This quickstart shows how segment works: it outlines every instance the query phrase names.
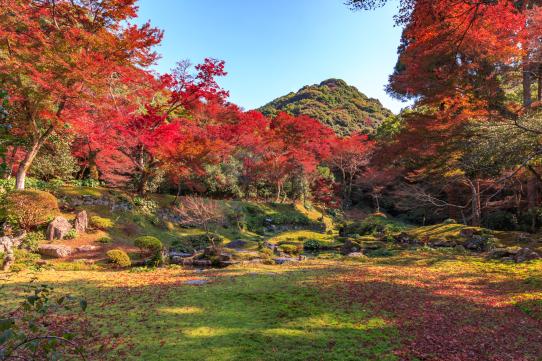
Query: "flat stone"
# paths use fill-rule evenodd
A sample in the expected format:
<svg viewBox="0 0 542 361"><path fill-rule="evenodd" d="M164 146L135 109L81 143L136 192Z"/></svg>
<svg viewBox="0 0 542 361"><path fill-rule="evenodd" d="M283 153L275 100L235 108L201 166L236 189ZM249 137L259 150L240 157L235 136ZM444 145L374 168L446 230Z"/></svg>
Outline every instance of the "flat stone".
<svg viewBox="0 0 542 361"><path fill-rule="evenodd" d="M286 257L278 257L280 258L275 258L274 261L275 263L280 265L283 264L293 262L298 262L298 259Z"/></svg>
<svg viewBox="0 0 542 361"><path fill-rule="evenodd" d="M78 247L75 249L79 252L90 252L95 251L99 249L100 249L100 247L95 245L83 245Z"/></svg>
<svg viewBox="0 0 542 361"><path fill-rule="evenodd" d="M44 245L40 245L38 249L38 253L45 256L56 258L63 258L68 256L73 253L73 249L70 247L62 245L56 245L46 244Z"/></svg>
<svg viewBox="0 0 542 361"><path fill-rule="evenodd" d="M360 258L365 258L368 257L361 252L352 252L347 255L347 257Z"/></svg>
<svg viewBox="0 0 542 361"><path fill-rule="evenodd" d="M202 279L196 279L194 280L189 280L184 282L184 284L189 285L203 285L209 282L208 280Z"/></svg>
<svg viewBox="0 0 542 361"><path fill-rule="evenodd" d="M193 254L191 253L182 252L170 251L169 254L170 257L174 257L185 258L193 256Z"/></svg>

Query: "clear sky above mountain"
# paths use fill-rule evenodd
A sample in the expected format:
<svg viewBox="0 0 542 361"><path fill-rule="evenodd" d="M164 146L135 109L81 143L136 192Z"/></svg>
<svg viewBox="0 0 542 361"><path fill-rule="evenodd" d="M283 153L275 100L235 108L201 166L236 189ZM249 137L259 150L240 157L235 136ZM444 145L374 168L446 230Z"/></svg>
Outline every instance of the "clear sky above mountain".
<svg viewBox="0 0 542 361"><path fill-rule="evenodd" d="M206 56L225 60L228 76L219 83L230 91L231 101L247 109L257 108L277 97L329 78L341 78L370 97L379 98L385 106L396 112L406 105L389 97L384 91L384 87L396 61L396 50L399 43L401 29L393 26L393 18L397 5L393 3L382 9L372 12L353 12L340 0L140 0L140 21L151 20L152 24L165 30L165 38L158 51L163 55L156 68L161 72L167 72L179 60L188 59L194 63L201 62Z"/></svg>

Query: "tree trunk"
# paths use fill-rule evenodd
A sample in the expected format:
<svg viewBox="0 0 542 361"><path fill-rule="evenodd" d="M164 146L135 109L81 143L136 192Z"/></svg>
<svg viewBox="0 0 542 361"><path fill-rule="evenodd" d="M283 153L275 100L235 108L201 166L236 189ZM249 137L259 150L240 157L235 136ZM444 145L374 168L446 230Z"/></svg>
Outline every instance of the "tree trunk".
<svg viewBox="0 0 542 361"><path fill-rule="evenodd" d="M26 154L23 160L19 163L18 170L16 176L16 190L24 190L25 186L25 181L27 172L36 156L43 145L52 132L54 128L51 124L48 129L41 135L35 137L31 148Z"/></svg>
<svg viewBox="0 0 542 361"><path fill-rule="evenodd" d="M542 64L539 64L538 68L538 72L537 92L537 101L542 101Z"/></svg>
<svg viewBox="0 0 542 361"><path fill-rule="evenodd" d="M99 173L98 168L96 162L98 151L91 151L89 154L88 164L89 172L89 178L95 180L99 180Z"/></svg>
<svg viewBox="0 0 542 361"><path fill-rule="evenodd" d="M276 203L280 203L280 198L282 190L281 183L282 182L277 182L277 188L276 199Z"/></svg>
<svg viewBox="0 0 542 361"><path fill-rule="evenodd" d="M376 208L376 213L380 213L380 209L379 198L377 194L374 194L373 196L375 200Z"/></svg>
<svg viewBox="0 0 542 361"><path fill-rule="evenodd" d="M141 179L139 180L136 191L139 195L144 195L146 190L148 181L150 176L149 172L144 171L141 175Z"/></svg>
<svg viewBox="0 0 542 361"><path fill-rule="evenodd" d="M26 174L37 154L41 146L40 142L35 142L30 150L26 154L23 160L19 163L18 170L16 174L16 190L24 190L25 186Z"/></svg>
<svg viewBox="0 0 542 361"><path fill-rule="evenodd" d="M528 167L531 173L528 174L527 185L527 198L528 208L531 218L531 232L536 232L536 209L538 202L538 182L536 174L532 174L534 173L532 169Z"/></svg>
<svg viewBox="0 0 542 361"><path fill-rule="evenodd" d="M522 76L523 94L523 106L528 109L532 103L532 93L531 89L532 83L532 77L530 67L527 56L523 57L523 66L522 70L523 70Z"/></svg>
<svg viewBox="0 0 542 361"><path fill-rule="evenodd" d="M468 180L469 185L471 189L471 205L472 211L471 224L474 226L480 226L481 222L481 208L480 193L479 188L480 188L478 178L474 183L470 180Z"/></svg>

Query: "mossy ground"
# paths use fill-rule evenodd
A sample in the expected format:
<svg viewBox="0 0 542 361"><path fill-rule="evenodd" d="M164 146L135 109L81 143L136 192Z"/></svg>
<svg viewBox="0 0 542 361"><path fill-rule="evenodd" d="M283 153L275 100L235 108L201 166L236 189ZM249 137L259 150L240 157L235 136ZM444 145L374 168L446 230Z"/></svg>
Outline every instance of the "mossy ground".
<svg viewBox="0 0 542 361"><path fill-rule="evenodd" d="M528 342L542 337L542 295L542 262L536 262L520 265L487 261L479 257L454 255L444 252L405 251L398 256L368 259L361 263L344 260L311 260L298 265L266 266L237 266L219 270L198 271L173 267L142 272L101 270L49 270L3 274L0 304L2 310L12 309L22 298L30 281L54 285L56 294L68 293L86 298L90 305L84 317L100 342L107 344L105 354L96 357L102 360L348 360L373 360L426 359L430 352L436 357L452 356L459 360L483 360L474 350L484 344L484 355L496 356L501 348L516 359L535 360L542 346ZM455 340L466 336L472 341L460 348L453 348ZM497 335L508 342L505 346L492 342ZM203 285L186 284L192 280L207 280Z"/></svg>

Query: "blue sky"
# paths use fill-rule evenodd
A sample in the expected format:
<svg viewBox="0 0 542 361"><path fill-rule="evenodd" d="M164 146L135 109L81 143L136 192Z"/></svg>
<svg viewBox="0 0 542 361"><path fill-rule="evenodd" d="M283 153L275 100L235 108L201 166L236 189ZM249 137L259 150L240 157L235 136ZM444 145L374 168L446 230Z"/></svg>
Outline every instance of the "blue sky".
<svg viewBox="0 0 542 361"><path fill-rule="evenodd" d="M396 61L401 29L394 26L392 18L397 9L395 1L381 10L369 12L353 12L345 5L343 0L139 0L139 17L141 21L150 20L152 24L166 31L164 40L158 51L163 55L156 67L159 72L167 72L178 60L187 59L194 63L201 62L206 56L225 60L228 76L220 81L221 86L230 91L230 100L248 110L261 106L277 97L299 89L305 85L318 83L329 78L340 78L353 85L369 96L380 99L383 104L396 113L406 105L385 95L384 87Z"/></svg>

